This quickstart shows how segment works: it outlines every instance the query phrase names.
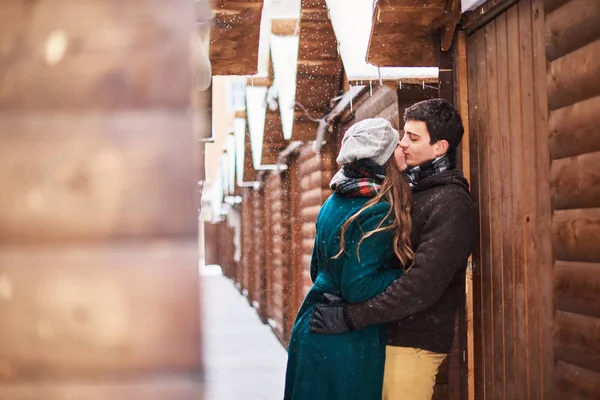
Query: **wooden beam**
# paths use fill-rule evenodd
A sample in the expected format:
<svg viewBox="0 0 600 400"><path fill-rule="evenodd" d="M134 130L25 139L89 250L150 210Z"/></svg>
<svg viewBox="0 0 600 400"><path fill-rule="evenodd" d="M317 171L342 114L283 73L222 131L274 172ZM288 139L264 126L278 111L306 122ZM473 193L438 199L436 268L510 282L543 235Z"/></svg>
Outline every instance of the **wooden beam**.
<svg viewBox="0 0 600 400"><path fill-rule="evenodd" d="M555 211L552 223L552 235L554 255L556 260L568 261L591 262L600 262L600 232L600 208L595 208L591 209L565 210Z"/></svg>
<svg viewBox="0 0 600 400"><path fill-rule="evenodd" d="M194 240L165 242L160 247L150 243L132 244L73 244L66 246L4 246L0 252L0 273L5 301L0 302L0 325L4 334L0 346L6 373L0 374L0 382L32 379L49 380L69 378L84 381L84 377L107 375L120 376L155 371L190 369L199 363L199 324L189 324L189 320L197 320L198 303L188 301L197 296L197 244ZM178 337L178 346L163 346L173 337ZM140 312L148 307L154 309L152 313ZM173 274L173 266L178 266L177 273Z"/></svg>
<svg viewBox="0 0 600 400"><path fill-rule="evenodd" d="M40 399L51 400L69 400L74 399L97 400L115 399L176 400L203 399L202 385L199 378L186 379L178 376L153 376L144 378L137 378L132 380L116 379L108 381L81 382L67 381L59 382L50 380L46 381L26 382L12 382L6 385L0 386L0 398L8 400L36 400Z"/></svg>
<svg viewBox="0 0 600 400"><path fill-rule="evenodd" d="M600 152L595 152L562 159L553 162L551 170L551 186L552 204L554 209L566 209L589 208L600 207L600 167Z"/></svg>
<svg viewBox="0 0 600 400"><path fill-rule="evenodd" d="M599 39L550 63L549 67L548 84L548 101L550 110L554 110L600 95L600 63L600 39Z"/></svg>
<svg viewBox="0 0 600 400"><path fill-rule="evenodd" d="M196 233L196 223L190 217L196 214L195 189L188 183L197 181L196 170L187 168L194 163L195 138L192 133L192 122L187 111L175 112L155 112L72 113L52 114L46 113L25 115L0 113L0 124L5 130L1 138L2 147L11 150L0 157L0 242L25 241L31 242L129 238L144 235L151 237ZM139 207L139 198L130 194L132 184L144 197L144 207ZM164 131L170 131L178 140L164 140ZM175 208L180 211L176 213L165 212ZM40 136L40 129L46 133Z"/></svg>
<svg viewBox="0 0 600 400"><path fill-rule="evenodd" d="M593 0L572 0L564 6L547 15L546 18L546 54L549 61L552 61L567 54L596 40L600 39L600 2Z"/></svg>
<svg viewBox="0 0 600 400"><path fill-rule="evenodd" d="M367 54L367 61L374 65L384 67L434 67L438 65L437 58L438 44L428 26L424 25L397 24L379 24L374 21L371 33Z"/></svg>
<svg viewBox="0 0 600 400"><path fill-rule="evenodd" d="M294 36L298 34L300 20L296 19L272 19L272 34L280 36Z"/></svg>
<svg viewBox="0 0 600 400"><path fill-rule="evenodd" d="M367 62L377 66L396 67L400 66L413 67L437 66L437 50L438 46L432 23L444 15L444 0L432 0L416 3L404 0L397 0L393 2L378 2L374 13L367 54Z"/></svg>
<svg viewBox="0 0 600 400"><path fill-rule="evenodd" d="M546 13L550 13L561 7L566 4L573 0L544 0L544 9Z"/></svg>
<svg viewBox="0 0 600 400"><path fill-rule="evenodd" d="M557 310L600 318L600 263L587 263L556 261L554 269L554 291L556 307Z"/></svg>
<svg viewBox="0 0 600 400"><path fill-rule="evenodd" d="M456 43L454 50L454 78L456 89L456 100L455 105L458 111L461 116L464 128L464 134L460 145L461 153L461 167L464 175L470 184L471 181L470 138L468 86L467 60L466 51L466 36L463 30L457 33ZM472 351L468 352L471 356L470 360L472 360ZM474 390L471 386L470 391Z"/></svg>
<svg viewBox="0 0 600 400"><path fill-rule="evenodd" d="M597 337L600 337L600 318L596 318L559 311L555 315L554 343L556 359L557 359L600 374L600 342Z"/></svg>
<svg viewBox="0 0 600 400"><path fill-rule="evenodd" d="M8 0L3 2L0 14L0 37L4 37L0 62L0 108L4 111L31 110L35 109L81 111L91 108L98 110L115 110L121 108L158 108L173 109L189 106L190 89L193 85L189 63L179 61L190 58L190 37L185 37L182 29L171 21L181 21L182 26L187 26L192 7L172 7L166 2L158 1L152 6L139 6L145 3L138 0L126 2L118 6L98 0L73 1L65 0L41 0L27 6L22 0ZM139 21L149 21L145 25Z"/></svg>
<svg viewBox="0 0 600 400"><path fill-rule="evenodd" d="M584 154L590 152L600 151L600 130L596 128L600 125L600 95L593 98L550 112L549 125L550 130L549 141L552 158L556 159Z"/></svg>
<svg viewBox="0 0 600 400"><path fill-rule="evenodd" d="M591 371L562 361L557 361L554 374L554 379L556 387L556 398L563 399L578 399L580 400L600 398L600 373L596 373Z"/></svg>
<svg viewBox="0 0 600 400"><path fill-rule="evenodd" d="M462 29L466 31L467 35L470 35L483 27L505 12L520 1L518 0L487 0L486 2L472 11L462 14Z"/></svg>
<svg viewBox="0 0 600 400"><path fill-rule="evenodd" d="M239 2L231 1L222 4L215 10L216 14L211 34L210 49L210 57L213 75L252 75L258 72L258 50L262 12L262 1L252 2Z"/></svg>
<svg viewBox="0 0 600 400"><path fill-rule="evenodd" d="M457 24L458 24L461 18L461 4L460 0L447 0L444 16L438 20L432 22L431 29L435 29L443 23L443 27L441 35L441 51L448 51L452 45Z"/></svg>

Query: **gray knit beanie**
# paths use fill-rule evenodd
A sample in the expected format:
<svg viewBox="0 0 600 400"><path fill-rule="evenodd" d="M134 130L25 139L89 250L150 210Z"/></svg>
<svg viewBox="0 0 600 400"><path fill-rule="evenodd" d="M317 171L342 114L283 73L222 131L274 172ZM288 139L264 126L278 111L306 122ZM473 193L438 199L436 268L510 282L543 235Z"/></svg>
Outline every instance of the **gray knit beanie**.
<svg viewBox="0 0 600 400"><path fill-rule="evenodd" d="M396 149L399 139L399 134L386 119L380 118L369 118L361 121L351 126L346 132L342 140L341 148L337 159L337 163L342 165L351 163L360 159L369 159L382 166L388 161Z"/></svg>

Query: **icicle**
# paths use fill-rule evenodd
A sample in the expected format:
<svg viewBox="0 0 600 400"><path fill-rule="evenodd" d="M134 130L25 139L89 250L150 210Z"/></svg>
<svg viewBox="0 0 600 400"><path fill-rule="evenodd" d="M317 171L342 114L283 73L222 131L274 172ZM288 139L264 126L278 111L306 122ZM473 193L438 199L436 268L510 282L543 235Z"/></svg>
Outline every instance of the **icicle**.
<svg viewBox="0 0 600 400"><path fill-rule="evenodd" d="M402 89L402 83L403 82L399 81L399 89Z"/></svg>
<svg viewBox="0 0 600 400"><path fill-rule="evenodd" d="M380 68L379 66L378 68L379 82L380 86L383 86L383 82Z"/></svg>
<svg viewBox="0 0 600 400"><path fill-rule="evenodd" d="M254 87L254 80L252 76L251 79L251 87Z"/></svg>
<svg viewBox="0 0 600 400"><path fill-rule="evenodd" d="M353 96L352 91L352 87L350 84L349 88L350 94L350 110L352 114L353 111L353 100L352 102Z"/></svg>
<svg viewBox="0 0 600 400"><path fill-rule="evenodd" d="M425 89L425 85L424 81L422 81L422 85L423 91Z"/></svg>
<svg viewBox="0 0 600 400"><path fill-rule="evenodd" d="M372 82L370 79L369 83L370 89L370 96L372 96Z"/></svg>

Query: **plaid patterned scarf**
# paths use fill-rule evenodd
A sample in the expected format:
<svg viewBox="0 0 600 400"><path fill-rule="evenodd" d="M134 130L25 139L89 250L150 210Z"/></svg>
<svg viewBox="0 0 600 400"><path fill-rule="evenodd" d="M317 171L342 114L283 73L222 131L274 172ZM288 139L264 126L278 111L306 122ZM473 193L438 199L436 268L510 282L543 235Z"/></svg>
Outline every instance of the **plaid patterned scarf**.
<svg viewBox="0 0 600 400"><path fill-rule="evenodd" d="M347 197L374 197L380 191L385 175L385 168L368 159L362 159L349 164L345 164L333 177L330 184L330 188L340 195Z"/></svg>
<svg viewBox="0 0 600 400"><path fill-rule="evenodd" d="M428 177L447 170L455 168L454 166L446 154L444 155L415 167L410 168L405 171L405 176L406 176L411 187L416 185L420 181Z"/></svg>

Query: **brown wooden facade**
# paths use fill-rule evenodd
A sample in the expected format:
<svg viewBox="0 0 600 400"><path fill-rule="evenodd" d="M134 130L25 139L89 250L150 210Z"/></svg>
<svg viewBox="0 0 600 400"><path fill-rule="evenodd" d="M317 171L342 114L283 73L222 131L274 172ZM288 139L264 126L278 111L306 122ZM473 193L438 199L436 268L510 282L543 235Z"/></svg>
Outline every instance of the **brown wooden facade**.
<svg viewBox="0 0 600 400"><path fill-rule="evenodd" d="M477 24L467 38L468 82L471 170L474 197L479 207L481 234L480 248L474 253L475 398L530 398L583 399L600 397L600 329L599 314L593 310L600 299L600 292L596 284L600 273L595 243L600 239L600 220L593 215L598 204L596 172L600 169L600 159L595 156L600 144L595 121L594 101L600 93L598 78L600 67L598 55L600 4L596 2L522 0L499 10L488 22Z"/></svg>
<svg viewBox="0 0 600 400"><path fill-rule="evenodd" d="M478 398L546 398L549 394L552 359L552 301L551 288L552 270L550 242L549 176L545 79L545 61L543 39L544 18L532 1L522 1L479 29L467 38L470 142L472 193L479 208L480 226L480 247L474 254L475 327L481 327L481 333L475 332L475 385Z"/></svg>
<svg viewBox="0 0 600 400"><path fill-rule="evenodd" d="M193 77L190 41L194 34L193 3L183 0L110 2L94 0L68 1L38 1L4 0L0 20L0 169L0 398L8 400L67 399L196 399L201 398L201 364L197 220L199 172L191 109Z"/></svg>
<svg viewBox="0 0 600 400"><path fill-rule="evenodd" d="M548 65L549 154L552 161L550 169L551 228L554 268L551 282L555 308L553 336L552 340L555 364L552 378L558 398L600 398L600 252L597 247L600 241L600 133L597 127L600 101L600 6L599 2L571 0L559 3L546 1L545 47Z"/></svg>
<svg viewBox="0 0 600 400"><path fill-rule="evenodd" d="M289 321L294 319L291 292L291 284L292 280L291 267L291 219L290 196L290 174L289 170L270 173L265 182L265 243L266 255L265 260L267 280L266 288L267 314L276 335L282 342L286 342L289 337Z"/></svg>

